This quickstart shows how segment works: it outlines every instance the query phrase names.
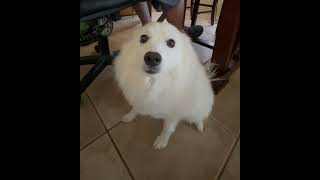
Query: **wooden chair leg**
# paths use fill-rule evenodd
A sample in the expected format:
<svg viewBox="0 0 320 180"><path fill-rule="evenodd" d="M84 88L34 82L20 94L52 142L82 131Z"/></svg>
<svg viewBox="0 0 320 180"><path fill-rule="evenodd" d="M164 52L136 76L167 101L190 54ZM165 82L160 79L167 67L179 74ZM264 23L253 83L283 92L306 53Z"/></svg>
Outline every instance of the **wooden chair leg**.
<svg viewBox="0 0 320 180"><path fill-rule="evenodd" d="M213 2L211 14L211 25L214 25L216 11L216 7L218 0L213 0Z"/></svg>
<svg viewBox="0 0 320 180"><path fill-rule="evenodd" d="M157 22L163 22L164 21L166 17L165 13L162 13L160 17L158 18Z"/></svg>
<svg viewBox="0 0 320 180"><path fill-rule="evenodd" d="M234 71L240 67L240 0L224 0L216 32L215 49L211 61L218 65L217 77L222 78L227 80L221 82L216 82L212 84L218 93L225 85L227 83L230 76Z"/></svg>
<svg viewBox="0 0 320 180"><path fill-rule="evenodd" d="M183 26L185 26L185 18L187 5L187 0L184 0L184 8L183 21Z"/></svg>
<svg viewBox="0 0 320 180"><path fill-rule="evenodd" d="M195 0L193 8L192 17L191 22L191 26L194 26L196 24L197 18L198 13L199 9L200 0Z"/></svg>
<svg viewBox="0 0 320 180"><path fill-rule="evenodd" d="M193 11L192 13L193 9L194 3L193 1L195 0L189 0L191 1L190 8L190 18L192 21L192 17Z"/></svg>
<svg viewBox="0 0 320 180"><path fill-rule="evenodd" d="M152 18L152 6L151 1L147 1L149 12L151 20Z"/></svg>

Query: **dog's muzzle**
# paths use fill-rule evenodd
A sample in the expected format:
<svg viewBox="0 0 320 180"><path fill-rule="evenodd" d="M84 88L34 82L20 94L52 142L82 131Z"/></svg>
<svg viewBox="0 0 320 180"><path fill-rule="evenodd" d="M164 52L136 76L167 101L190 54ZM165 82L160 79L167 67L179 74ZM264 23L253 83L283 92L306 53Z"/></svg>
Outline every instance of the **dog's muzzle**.
<svg viewBox="0 0 320 180"><path fill-rule="evenodd" d="M150 74L154 74L158 72L159 72L160 68L159 69L162 59L162 58L160 54L156 52L152 52L151 51L147 52L144 56L144 60L145 64L144 68L145 72L149 73Z"/></svg>

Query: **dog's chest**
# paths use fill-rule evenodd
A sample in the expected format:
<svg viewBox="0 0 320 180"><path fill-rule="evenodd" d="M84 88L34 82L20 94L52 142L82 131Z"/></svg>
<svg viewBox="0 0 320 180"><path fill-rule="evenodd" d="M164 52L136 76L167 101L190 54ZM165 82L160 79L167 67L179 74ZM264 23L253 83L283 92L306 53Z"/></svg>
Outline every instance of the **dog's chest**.
<svg viewBox="0 0 320 180"><path fill-rule="evenodd" d="M140 113L155 116L160 116L165 113L168 112L173 104L171 103L175 97L171 97L176 93L171 92L175 89L169 86L169 84L159 81L157 82L156 80L148 79L149 80L144 80L140 82L141 83L137 82L131 84L132 86L127 88L127 91L128 90L126 95L130 104L136 108Z"/></svg>

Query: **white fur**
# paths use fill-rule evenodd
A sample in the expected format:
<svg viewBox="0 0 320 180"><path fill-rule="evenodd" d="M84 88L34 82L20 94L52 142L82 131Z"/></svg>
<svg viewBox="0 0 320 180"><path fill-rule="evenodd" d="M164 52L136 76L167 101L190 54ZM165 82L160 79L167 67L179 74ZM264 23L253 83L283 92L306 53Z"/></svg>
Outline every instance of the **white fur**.
<svg viewBox="0 0 320 180"><path fill-rule="evenodd" d="M155 149L160 149L166 146L171 135L180 121L185 120L190 123L195 124L199 131L203 131L203 122L208 116L212 109L214 98L213 91L206 73L205 69L201 64L192 46L189 38L184 34L179 31L173 26L167 23L151 23L138 30L129 41L122 47L120 55L116 58L114 62L117 80L121 89L132 108L130 112L124 116L123 121L128 122L132 121L138 114L145 115L149 115L155 118L160 118L164 120L163 130L154 143ZM155 74L149 74L144 71L144 55L149 51L158 52L162 57L161 67L159 72ZM149 35L149 40L145 43L140 43L140 36L144 34ZM171 48L167 46L166 42L169 38L175 40L175 47Z"/></svg>

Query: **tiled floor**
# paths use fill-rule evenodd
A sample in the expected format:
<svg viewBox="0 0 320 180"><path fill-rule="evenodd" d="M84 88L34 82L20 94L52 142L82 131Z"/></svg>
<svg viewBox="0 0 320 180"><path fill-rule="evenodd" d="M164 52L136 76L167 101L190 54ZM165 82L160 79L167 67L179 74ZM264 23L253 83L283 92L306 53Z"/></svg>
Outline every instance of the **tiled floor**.
<svg viewBox="0 0 320 180"><path fill-rule="evenodd" d="M134 122L127 124L120 123L121 117L129 110L129 106L121 93L114 80L114 70L107 67L83 95L80 105L80 180L98 180L102 179L119 180L189 180L197 179L202 180L240 180L240 70L235 73L227 87L216 97L216 104L213 112L205 126L205 131L201 134L193 128L184 124L179 125L175 133L172 137L167 148L161 151L154 150L152 145L155 138L161 130L161 122L145 117L140 117ZM111 49L118 49L130 36L130 31L140 26L138 17L131 17L115 23L114 31L110 39ZM215 27L208 25L210 18L206 15L200 15L198 19L199 24L206 25L205 37L213 39L212 33ZM203 62L210 59L212 51L197 45L193 45ZM92 54L94 44L80 48L80 56ZM86 72L90 66L81 66L80 71L80 79ZM155 20L159 14L155 14ZM187 14L187 23L189 23Z"/></svg>

